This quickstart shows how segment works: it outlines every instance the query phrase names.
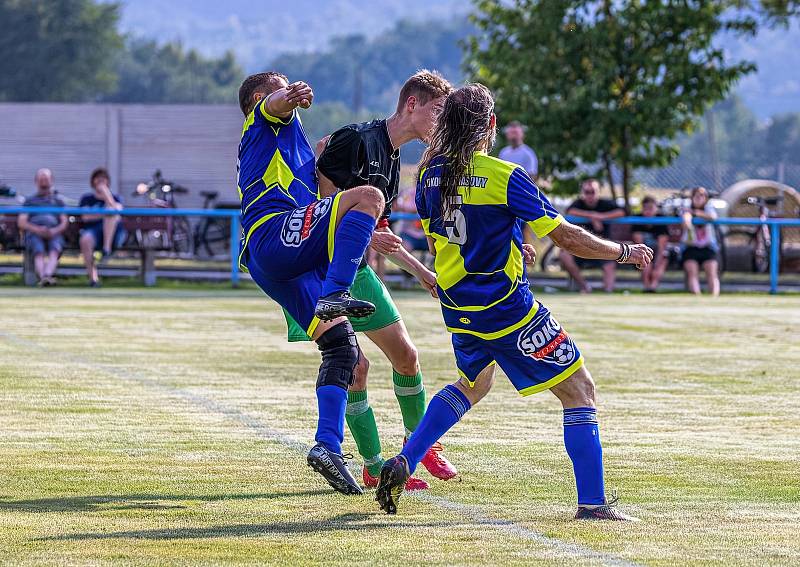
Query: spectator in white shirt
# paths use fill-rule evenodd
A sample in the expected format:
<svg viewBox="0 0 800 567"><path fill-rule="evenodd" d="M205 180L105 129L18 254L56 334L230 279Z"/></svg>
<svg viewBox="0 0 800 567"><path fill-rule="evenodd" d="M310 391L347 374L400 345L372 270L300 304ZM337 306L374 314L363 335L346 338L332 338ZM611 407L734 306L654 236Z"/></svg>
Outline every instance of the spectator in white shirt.
<svg viewBox="0 0 800 567"><path fill-rule="evenodd" d="M527 128L517 121L511 121L503 130L509 145L501 149L499 153L499 158L519 165L524 168L531 178L535 181L538 174L538 159L534 150L524 143L524 136Z"/></svg>

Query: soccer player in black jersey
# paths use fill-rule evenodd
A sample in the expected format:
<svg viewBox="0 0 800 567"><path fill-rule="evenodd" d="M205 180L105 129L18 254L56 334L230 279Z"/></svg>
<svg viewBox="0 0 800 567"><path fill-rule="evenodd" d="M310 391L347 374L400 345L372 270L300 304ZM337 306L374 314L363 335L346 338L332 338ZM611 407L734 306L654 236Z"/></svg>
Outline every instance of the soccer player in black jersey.
<svg viewBox="0 0 800 567"><path fill-rule="evenodd" d="M321 153L317 162L320 196L324 198L336 193L366 184L376 187L384 193L386 207L373 235L371 247L414 276L429 291L435 294L436 276L401 245L403 241L390 230L388 220L392 206L398 195L400 176L399 148L412 140L427 140L445 97L452 91L451 85L438 73L422 70L409 78L401 89L395 113L384 119L349 125L338 130L317 146ZM369 266L363 261L351 291L354 297L376 304L375 313L368 317L350 319L355 330L364 332L385 354L392 365L394 389L401 411L407 437L413 432L426 409L425 392L416 348L388 291ZM376 486L383 461L380 442L374 416L367 397L367 377L369 363L362 353L348 397L346 414L347 422L364 462L363 481L367 487ZM447 481L458 473L441 453L441 446L437 444L426 453L422 463L433 476ZM411 477L405 489L416 490L428 488L427 482ZM290 337L303 338L289 320Z"/></svg>

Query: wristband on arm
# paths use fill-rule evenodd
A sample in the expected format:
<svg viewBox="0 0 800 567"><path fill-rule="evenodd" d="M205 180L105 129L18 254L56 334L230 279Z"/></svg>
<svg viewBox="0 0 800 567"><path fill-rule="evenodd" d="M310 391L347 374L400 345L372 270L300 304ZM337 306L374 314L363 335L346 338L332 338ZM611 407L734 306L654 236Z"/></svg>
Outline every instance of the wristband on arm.
<svg viewBox="0 0 800 567"><path fill-rule="evenodd" d="M620 254L616 260L617 263L623 264L627 262L630 257L631 253L631 246L625 243L619 243L621 247L621 251Z"/></svg>

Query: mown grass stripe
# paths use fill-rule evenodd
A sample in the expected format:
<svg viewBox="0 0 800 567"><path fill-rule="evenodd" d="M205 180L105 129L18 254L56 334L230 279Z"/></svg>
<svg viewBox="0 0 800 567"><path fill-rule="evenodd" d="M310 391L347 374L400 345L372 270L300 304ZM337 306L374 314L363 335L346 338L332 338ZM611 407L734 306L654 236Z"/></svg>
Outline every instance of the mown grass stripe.
<svg viewBox="0 0 800 567"><path fill-rule="evenodd" d="M57 351L53 351L42 345L6 332L0 332L0 337L21 347L52 356L58 356L73 364L80 364L95 370L101 370L109 376L120 380L138 383L146 387L152 387L241 424L262 439L279 443L303 455L308 452L310 446L296 439L284 432L270 427L257 417L226 405L212 398L196 394L183 389L174 387L137 373L124 372L113 366ZM468 505L430 494L416 492L406 495L411 497L458 514L476 524L482 526L489 526L515 537L542 545L563 558L598 561L605 565L616 567L639 567L636 563L574 543L551 537L509 520L498 519L485 514L479 506Z"/></svg>

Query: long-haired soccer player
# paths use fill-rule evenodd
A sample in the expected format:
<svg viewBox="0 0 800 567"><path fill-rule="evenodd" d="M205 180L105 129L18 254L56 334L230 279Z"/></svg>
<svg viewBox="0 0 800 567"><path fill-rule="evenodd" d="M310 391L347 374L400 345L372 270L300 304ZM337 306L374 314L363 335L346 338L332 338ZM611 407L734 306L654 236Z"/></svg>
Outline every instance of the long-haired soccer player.
<svg viewBox="0 0 800 567"><path fill-rule="evenodd" d="M521 167L487 155L495 139L496 120L492 95L484 85L472 84L456 90L447 97L433 137L420 166L416 198L418 210L435 260L438 291L445 323L451 336L460 379L434 395L422 420L399 455L386 461L382 469L376 498L385 512L394 514L406 480L427 450L490 390L499 364L522 396L550 389L563 405L565 447L573 464L578 496L577 519L630 520L605 496L602 453L595 407L594 384L576 344L545 307L534 300L525 275L521 243L523 225L528 223L539 239L547 235L560 247L579 257L614 260L643 267L651 263L653 251L643 244L631 245L604 240L564 220Z"/></svg>

